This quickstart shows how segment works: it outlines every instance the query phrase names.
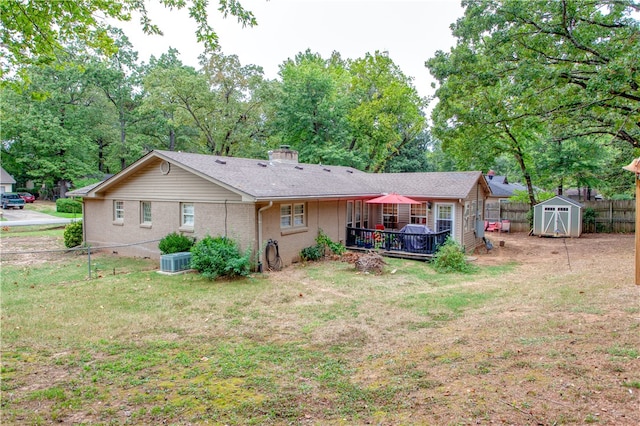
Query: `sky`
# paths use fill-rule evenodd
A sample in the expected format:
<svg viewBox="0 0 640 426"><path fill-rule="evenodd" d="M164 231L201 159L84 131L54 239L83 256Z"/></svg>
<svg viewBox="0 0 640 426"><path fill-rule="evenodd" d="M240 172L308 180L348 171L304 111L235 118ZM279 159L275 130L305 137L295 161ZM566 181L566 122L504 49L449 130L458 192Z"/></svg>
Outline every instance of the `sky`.
<svg viewBox="0 0 640 426"><path fill-rule="evenodd" d="M226 55L237 55L242 65L257 65L262 67L268 80L278 78L279 64L308 49L327 59L333 51L338 51L343 59L356 59L374 51L386 52L404 74L414 79L413 83L421 96L433 96L434 90L431 86L433 80L423 64L439 50L448 51L455 42L449 26L464 14L458 0L240 0L243 7L253 12L258 22L256 27L242 27L235 17L224 18L216 9L218 0L210 0L210 21L218 35L222 52ZM151 2L147 7L152 21L160 26L165 36L151 36L143 34L136 19L122 26L142 61L147 62L151 55L158 57L172 47L178 50L183 63L198 68L198 57L204 49L195 40L195 25L185 10L171 11Z"/></svg>

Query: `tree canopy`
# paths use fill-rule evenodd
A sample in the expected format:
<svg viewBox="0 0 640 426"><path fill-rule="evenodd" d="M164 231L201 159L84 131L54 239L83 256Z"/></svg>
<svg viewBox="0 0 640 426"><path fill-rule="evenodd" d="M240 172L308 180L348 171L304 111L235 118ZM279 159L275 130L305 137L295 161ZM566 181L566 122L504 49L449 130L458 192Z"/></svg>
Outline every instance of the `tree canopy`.
<svg viewBox="0 0 640 426"><path fill-rule="evenodd" d="M442 140L444 149L460 161L488 168L496 157L507 154L516 162L529 187L531 202L535 202L531 178L534 174L538 181L554 181L561 192L563 183L570 180L575 184L584 184L607 167L616 167L614 154L624 144L640 147L640 24L634 16L640 9L635 0L539 0L528 2L517 0L465 0L465 14L451 27L458 44L448 52L439 52L425 63L439 84L436 93L439 102L433 112L434 134ZM602 155L595 159L594 148Z"/></svg>
<svg viewBox="0 0 640 426"><path fill-rule="evenodd" d="M117 51L117 46L109 31L108 19L116 21L130 21L134 13L139 15L140 25L145 33L162 35L162 30L150 20L144 0L106 0L50 1L10 0L0 2L0 14L3 30L0 37L0 50L2 57L0 75L3 76L12 71L23 69L25 65L49 63L69 53L67 46L79 40L90 49L108 56ZM190 16L196 23L196 40L204 44L206 52L214 52L218 46L218 37L208 22L208 0L155 0L161 5L172 10L187 8ZM236 0L218 0L219 5L218 10L224 17L235 16L242 25L252 26L257 24L255 17Z"/></svg>

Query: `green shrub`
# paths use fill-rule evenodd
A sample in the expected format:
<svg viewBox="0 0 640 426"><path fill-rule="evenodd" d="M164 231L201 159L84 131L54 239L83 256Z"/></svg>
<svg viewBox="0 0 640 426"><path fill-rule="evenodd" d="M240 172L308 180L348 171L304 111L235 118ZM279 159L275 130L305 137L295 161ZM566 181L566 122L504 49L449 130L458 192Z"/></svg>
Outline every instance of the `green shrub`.
<svg viewBox="0 0 640 426"><path fill-rule="evenodd" d="M56 211L60 213L82 213L82 204L81 202L71 198L60 198L56 200Z"/></svg>
<svg viewBox="0 0 640 426"><path fill-rule="evenodd" d="M596 212L592 207L588 207L583 209L583 227L585 230L585 232L591 232L595 231L596 226Z"/></svg>
<svg viewBox="0 0 640 426"><path fill-rule="evenodd" d="M83 225L82 221L77 221L68 224L65 228L63 236L64 236L64 241L65 247L70 248L78 246L82 244L83 240Z"/></svg>
<svg viewBox="0 0 640 426"><path fill-rule="evenodd" d="M346 251L346 247L341 243L332 241L320 228L318 235L316 239L316 243L323 248L323 255L324 253L324 247L328 247L331 252L337 255L343 255Z"/></svg>
<svg viewBox="0 0 640 426"><path fill-rule="evenodd" d="M172 232L161 239L158 246L162 254L169 254L181 252L189 252L195 243L194 239L178 233Z"/></svg>
<svg viewBox="0 0 640 426"><path fill-rule="evenodd" d="M436 271L443 273L459 272L464 273L472 272L475 268L466 261L464 249L452 238L448 237L443 245L438 248L433 259L433 265Z"/></svg>
<svg viewBox="0 0 640 426"><path fill-rule="evenodd" d="M191 267L197 270L204 276L210 279L214 279L220 276L234 277L241 276L248 276L250 271L250 259L251 251L247 250L244 254L241 253L237 244L232 240L226 237L215 237L207 236L195 244L191 250L192 256Z"/></svg>
<svg viewBox="0 0 640 426"><path fill-rule="evenodd" d="M325 250L325 245L316 244L316 245L305 248L301 250L300 255L301 258L306 261L315 261L320 259L324 256Z"/></svg>

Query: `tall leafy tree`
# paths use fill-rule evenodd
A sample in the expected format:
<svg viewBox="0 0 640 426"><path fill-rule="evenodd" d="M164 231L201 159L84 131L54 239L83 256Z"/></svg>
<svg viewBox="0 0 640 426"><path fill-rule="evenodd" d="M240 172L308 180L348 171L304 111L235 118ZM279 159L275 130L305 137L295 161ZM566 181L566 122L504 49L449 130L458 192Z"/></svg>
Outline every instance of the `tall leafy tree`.
<svg viewBox="0 0 640 426"><path fill-rule="evenodd" d="M2 115L2 156L11 158L11 163L17 169L12 171L17 179L22 182L31 180L38 185L43 185L50 189L57 186L62 193L68 183L95 170L93 159L91 138L87 134L86 130L95 124L91 115L87 114L87 107L91 102L91 98L88 94L90 87L85 77L77 67L63 68L52 66L32 67L28 70L30 84L20 92L3 88Z"/></svg>
<svg viewBox="0 0 640 426"><path fill-rule="evenodd" d="M139 87L140 83L140 72L137 60L137 53L123 32L117 29L110 29L118 47L117 52L105 60L97 60L92 63L88 74L92 76L92 83L101 90L106 98L113 106L117 112L119 136L119 144L111 146L118 158L120 171L143 153L140 147L135 145L132 140L127 140L127 133L132 124L138 120L136 109L140 103Z"/></svg>
<svg viewBox="0 0 640 426"><path fill-rule="evenodd" d="M640 126L637 59L640 55L638 21L632 18L631 13L638 10L638 4L632 0L610 1L555 0L521 1L468 0L464 2L465 15L452 27L459 43L448 53L439 52L426 64L440 84L437 91L439 102L433 113L436 135L443 140L445 149L461 159L487 164L492 156L508 151L519 165L529 187L531 202L535 202L530 179L530 171L537 153L549 144L558 152L585 149L606 140L598 136L602 134L637 147ZM557 168L546 169L548 174L578 173L578 169L591 170L595 164L576 161L570 165L565 161L584 157L574 154L562 162L546 163ZM587 144L584 137L594 138Z"/></svg>
<svg viewBox="0 0 640 426"><path fill-rule="evenodd" d="M410 79L404 75L398 66L385 53L375 52L352 62L349 67L351 75L351 90L355 105L348 116L354 138L352 147L363 153L367 161L367 169L376 172L382 171L387 161L397 155L403 147L414 140L424 130L425 118L421 108L426 107L424 99L420 98Z"/></svg>
<svg viewBox="0 0 640 426"><path fill-rule="evenodd" d="M202 58L203 72L207 79L212 97L212 103L209 115L210 127L215 146L213 152L225 155L235 156L253 152L253 145L258 144L263 135L262 108L262 100L259 95L260 89L264 81L262 68L254 65L243 66L236 55L227 55L217 52Z"/></svg>
<svg viewBox="0 0 640 426"><path fill-rule="evenodd" d="M111 57L117 50L117 43L109 33L105 17L118 21L129 21L134 13L138 13L142 29L148 34L162 34L161 29L152 22L147 12L145 1L135 0L32 1L28 0L0 1L0 20L3 30L0 34L0 52L3 58L0 70L0 75L22 68L26 65L49 63L62 56L70 42L81 40L87 47ZM209 0L157 0L158 3L171 10L187 8L196 25L195 33L198 41L204 43L206 51L214 51L218 46L218 37L208 21L208 10ZM255 17L236 0L218 0L218 10L224 17L235 16L242 25L252 26L257 24Z"/></svg>
<svg viewBox="0 0 640 426"><path fill-rule="evenodd" d="M144 67L143 85L144 89L142 103L139 111L143 119L139 122L138 129L149 138L145 144L146 151L156 148L172 150L178 149L191 150L197 149L198 130L195 126L191 117L182 110L182 106L175 87L176 78L184 73L193 75L196 71L191 67L185 66L179 58L179 51L170 48L169 51L158 58L152 56L148 65Z"/></svg>
<svg viewBox="0 0 640 426"><path fill-rule="evenodd" d="M274 137L282 144L291 146L299 151L300 159L306 162L345 165L362 168L364 164L363 160L351 144L353 138L348 116L353 104L353 100L350 93L350 78L346 64L336 52L328 59L324 59L318 54L308 50L284 62L280 67L280 75L282 83L274 103L276 112L272 125L275 130Z"/></svg>

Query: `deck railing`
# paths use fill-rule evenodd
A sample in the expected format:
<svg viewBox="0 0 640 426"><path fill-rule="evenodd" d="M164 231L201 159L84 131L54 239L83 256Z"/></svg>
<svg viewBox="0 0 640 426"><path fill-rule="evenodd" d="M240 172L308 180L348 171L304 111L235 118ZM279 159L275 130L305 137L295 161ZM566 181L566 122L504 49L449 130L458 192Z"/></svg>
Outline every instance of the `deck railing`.
<svg viewBox="0 0 640 426"><path fill-rule="evenodd" d="M438 247L443 244L450 233L450 230L427 234L416 234L392 231L347 227L347 233L346 246L350 247L366 249L378 249L388 251L392 251L423 254L429 255L434 254Z"/></svg>

